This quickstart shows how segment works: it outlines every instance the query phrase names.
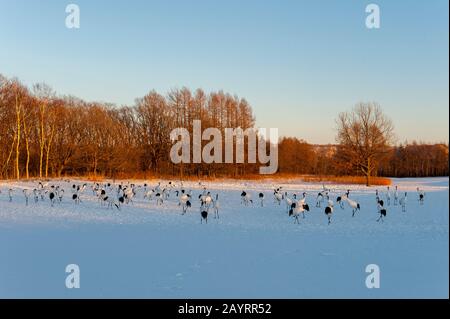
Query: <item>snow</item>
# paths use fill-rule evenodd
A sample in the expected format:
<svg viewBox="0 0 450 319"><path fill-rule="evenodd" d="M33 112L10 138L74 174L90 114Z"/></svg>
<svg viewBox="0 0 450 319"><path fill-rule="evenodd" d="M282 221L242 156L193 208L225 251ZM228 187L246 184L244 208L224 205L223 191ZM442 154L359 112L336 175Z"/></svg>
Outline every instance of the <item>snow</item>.
<svg viewBox="0 0 450 319"><path fill-rule="evenodd" d="M384 200L387 188L328 184L332 199L350 189L350 198L361 203L361 210L353 219L348 204L343 211L335 204L332 224L328 226L324 208L315 208L315 197L322 185L292 180L281 183L275 181L234 181L206 182L205 186L213 195L220 193L220 220L215 220L211 210L207 224L200 224L199 204L197 198L203 187L197 183L184 183L185 189L193 189L193 207L183 217L174 194L160 207L154 201L144 200L142 188L132 204L124 205L120 211L102 206L88 187L79 206L72 203L69 182L54 180L49 184L60 185L67 191L62 203L51 207L48 199L35 203L32 197L27 207L21 190L25 188L33 190L37 182L0 182L0 298L7 298L213 298L449 298L449 178L426 178L421 179L393 179L393 185L398 185L400 194L408 192L407 212L402 214L400 206L387 206L387 216L384 223L376 222L378 215L375 200L375 189L379 189ZM284 203L276 204L273 199L273 188L279 186L290 194L306 192L311 211L298 225L288 216ZM67 289L65 268L69 263L80 266L81 289ZM367 289L365 267L376 263L380 268L381 288ZM254 204L247 207L241 205L240 193L243 189L251 193ZM417 186L426 193L424 206L418 204ZM265 192L265 207L259 207L258 192ZM8 188L14 188L13 200L9 203ZM150 181L154 187L158 181ZM84 181L75 181L80 186Z"/></svg>

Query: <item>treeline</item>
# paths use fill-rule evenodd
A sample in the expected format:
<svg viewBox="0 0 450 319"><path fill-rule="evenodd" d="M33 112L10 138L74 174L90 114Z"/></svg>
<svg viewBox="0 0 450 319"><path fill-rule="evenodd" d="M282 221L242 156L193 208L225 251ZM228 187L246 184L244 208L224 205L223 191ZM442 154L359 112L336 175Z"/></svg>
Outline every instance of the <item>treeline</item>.
<svg viewBox="0 0 450 319"><path fill-rule="evenodd" d="M434 145L414 142L410 144L401 145L392 149L387 160L382 162L379 169L379 174L386 176L411 177L442 176L449 176L449 150L448 145L442 144L432 144Z"/></svg>
<svg viewBox="0 0 450 319"><path fill-rule="evenodd" d="M41 84L28 88L15 79L9 79L0 75L0 179L98 175L112 178L154 176L183 176L236 177L259 173L260 164L173 164L169 157L171 146L170 133L174 128L183 127L192 133L194 120L201 120L203 128L214 127L222 131L226 128L240 128L245 129L254 127L255 121L251 105L244 99L221 91L206 93L200 89L193 92L186 88L172 90L165 96L152 91L145 96L136 100L133 106L119 106L103 103L89 103L71 96L59 97L48 86ZM338 146L316 146L295 138L286 137L279 141L279 172L289 174L360 175L358 169L341 158ZM379 166L377 174L387 176L427 176L448 175L448 145L429 145L413 143L393 148Z"/></svg>
<svg viewBox="0 0 450 319"><path fill-rule="evenodd" d="M340 149L340 145L312 145L302 140L295 138L285 137L280 140L279 149L279 172L286 174L302 174L346 176L344 175L356 176L363 175L359 167L352 161L347 158ZM449 149L448 144L430 144L413 142L404 144L397 146L391 147L378 164L378 169L374 172L374 176L392 177L412 177L445 176L449 176Z"/></svg>
<svg viewBox="0 0 450 319"><path fill-rule="evenodd" d="M88 103L74 97L59 97L47 86L42 84L36 85L30 90L15 79L0 78L0 179L38 177L43 178L70 175L101 175L110 177L133 176L143 173L162 175L229 175L236 176L256 172L257 166L253 164L173 164L169 157L171 145L170 132L175 128L183 127L192 132L193 119L201 120L203 127L228 128L240 128L245 129L253 127L255 122L251 107L246 100L220 91L207 94L200 89L193 92L185 88L172 90L165 97L153 91L144 97L136 100L135 105L119 107L102 103Z"/></svg>

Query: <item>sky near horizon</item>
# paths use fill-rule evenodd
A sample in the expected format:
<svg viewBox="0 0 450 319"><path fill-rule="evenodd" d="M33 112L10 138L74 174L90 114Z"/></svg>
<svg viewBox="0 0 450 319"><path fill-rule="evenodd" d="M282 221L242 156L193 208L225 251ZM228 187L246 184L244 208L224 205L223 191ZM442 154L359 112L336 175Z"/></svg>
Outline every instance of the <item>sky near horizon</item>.
<svg viewBox="0 0 450 319"><path fill-rule="evenodd" d="M106 1L70 0L12 1L0 0L0 73L8 77L17 77L27 85L45 81L60 94L71 94L88 101L99 101L130 105L153 89L164 95L173 88L202 88L207 92L220 90L246 98L252 106L259 127L278 127L280 135L296 136L312 143L333 143L335 139L335 119L339 112L348 110L361 101L376 101L393 121L399 142L415 140L430 142L449 142L449 4L447 0L415 1L306 0L302 1L212 0ZM81 29L69 29L65 27L66 5L76 3L81 11ZM366 29L366 6L375 2L381 9L381 28Z"/></svg>

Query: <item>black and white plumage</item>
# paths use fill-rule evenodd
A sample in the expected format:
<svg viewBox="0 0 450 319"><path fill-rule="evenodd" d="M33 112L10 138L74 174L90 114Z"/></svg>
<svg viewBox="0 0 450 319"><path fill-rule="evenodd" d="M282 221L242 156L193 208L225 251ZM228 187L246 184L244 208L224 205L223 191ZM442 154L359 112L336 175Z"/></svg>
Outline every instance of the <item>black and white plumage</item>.
<svg viewBox="0 0 450 319"><path fill-rule="evenodd" d="M344 209L344 205L343 198L342 196L337 196L336 201L339 205L341 209Z"/></svg>
<svg viewBox="0 0 450 319"><path fill-rule="evenodd" d="M204 190L202 194L200 196L199 194L200 204L202 206L204 206L208 208L210 207L213 201L212 197L211 196L210 192Z"/></svg>
<svg viewBox="0 0 450 319"><path fill-rule="evenodd" d="M319 192L316 198L316 207L321 207L321 205L324 200L324 194L321 192Z"/></svg>
<svg viewBox="0 0 450 319"><path fill-rule="evenodd" d="M324 190L318 193L317 197L316 198L316 207L321 207L322 203L326 200L327 202L329 199L329 193L328 189L326 189L323 185Z"/></svg>
<svg viewBox="0 0 450 319"><path fill-rule="evenodd" d="M387 210L382 206L384 205L378 204L378 211L380 215L378 219L377 220L378 223L380 220L384 223L384 218L385 218L387 214Z"/></svg>
<svg viewBox="0 0 450 319"><path fill-rule="evenodd" d="M399 197L398 190L398 186L395 186L394 197L394 206L397 206L398 205Z"/></svg>
<svg viewBox="0 0 450 319"><path fill-rule="evenodd" d="M425 192L421 190L419 189L421 188L417 188L418 196L419 204L422 205L424 204L425 194Z"/></svg>
<svg viewBox="0 0 450 319"><path fill-rule="evenodd" d="M405 192L403 197L401 198L400 198L399 202L402 208L402 212L406 212L407 204L407 192Z"/></svg>
<svg viewBox="0 0 450 319"><path fill-rule="evenodd" d="M61 203L63 199L64 193L64 189L58 189L58 192L57 192L59 203Z"/></svg>
<svg viewBox="0 0 450 319"><path fill-rule="evenodd" d="M217 219L215 218L219 219L219 211L220 207L219 196L217 193L215 198L216 199L214 199L212 204L214 213L214 218Z"/></svg>
<svg viewBox="0 0 450 319"><path fill-rule="evenodd" d="M279 206L280 205L282 200L283 200L283 194L281 192L281 187L280 187L276 189L274 189L274 200L276 204L277 202Z"/></svg>
<svg viewBox="0 0 450 319"><path fill-rule="evenodd" d="M208 214L208 210L203 208L201 208L201 213L200 211L201 217L201 222L202 224L204 219L207 224Z"/></svg>
<svg viewBox="0 0 450 319"><path fill-rule="evenodd" d="M349 205L352 209L352 217L354 217L356 212L359 211L360 211L360 204L357 202L348 198L347 196L344 196L343 199L346 200Z"/></svg>
<svg viewBox="0 0 450 319"><path fill-rule="evenodd" d="M391 200L391 191L389 185L387 188L386 197L386 201L388 206L390 206Z"/></svg>
<svg viewBox="0 0 450 319"><path fill-rule="evenodd" d="M162 205L164 201L164 200L163 196L161 192L157 192L155 195L157 205Z"/></svg>
<svg viewBox="0 0 450 319"><path fill-rule="evenodd" d="M305 211L308 211L309 213L309 206L306 204L302 204L298 202L296 202L291 204L291 208L289 210L289 216L295 217L294 218L295 222L299 224L299 220L298 217L300 213L302 214L303 218L305 218L305 214L304 216Z"/></svg>
<svg viewBox="0 0 450 319"><path fill-rule="evenodd" d="M327 216L328 220L328 225L332 224L331 223L331 220L333 212L333 208L334 206L332 202L330 200L328 204L328 205L325 209L325 215Z"/></svg>
<svg viewBox="0 0 450 319"><path fill-rule="evenodd" d="M125 203L127 204L132 203L133 205L133 199L136 194L133 184L129 186L131 187L125 187L123 190L123 196L125 199Z"/></svg>
<svg viewBox="0 0 450 319"><path fill-rule="evenodd" d="M305 192L303 192L302 197L302 198L297 201L298 206L299 205L303 205L302 206L306 204L307 204L306 201L306 197L307 193ZM309 206L308 207L309 209Z"/></svg>
<svg viewBox="0 0 450 319"><path fill-rule="evenodd" d="M190 194L186 194L183 192L179 198L179 205L183 206L182 207L182 214L183 216L192 205L191 201L191 197Z"/></svg>
<svg viewBox="0 0 450 319"><path fill-rule="evenodd" d="M253 202L251 198L251 196L248 192L244 191L242 191L241 196L241 204L245 204L243 205L247 206L251 203L252 204Z"/></svg>
<svg viewBox="0 0 450 319"><path fill-rule="evenodd" d="M23 193L25 198L26 204L27 207L29 202L30 191L27 189L23 189Z"/></svg>
<svg viewBox="0 0 450 319"><path fill-rule="evenodd" d="M8 191L9 202L12 202L13 198L13 196L14 190L11 188L9 188Z"/></svg>
<svg viewBox="0 0 450 319"><path fill-rule="evenodd" d="M116 207L119 211L120 209L120 205L114 198L107 195L106 194L103 198L103 200L106 204L107 202L108 209L113 209L111 208Z"/></svg>
<svg viewBox="0 0 450 319"><path fill-rule="evenodd" d="M37 203L38 203L39 199L39 193L37 189L33 189L34 202Z"/></svg>
<svg viewBox="0 0 450 319"><path fill-rule="evenodd" d="M79 204L81 201L80 197L78 193L74 193L72 196L72 200L76 203L74 204Z"/></svg>
<svg viewBox="0 0 450 319"><path fill-rule="evenodd" d="M264 207L264 200L265 196L264 193L260 192L258 195L258 199L259 197L261 207Z"/></svg>
<svg viewBox="0 0 450 319"><path fill-rule="evenodd" d="M154 195L156 194L154 193L156 193L154 189L153 189L146 191L144 194L144 199L147 199L152 200Z"/></svg>
<svg viewBox="0 0 450 319"><path fill-rule="evenodd" d="M286 193L285 191L284 198L286 205L286 212L289 213L289 209L290 209L292 204L294 201L290 198L289 197L287 192ZM294 195L295 197L295 194Z"/></svg>
<svg viewBox="0 0 450 319"><path fill-rule="evenodd" d="M49 198L51 203L52 208L54 205L54 204L56 196L54 192L50 192L49 194Z"/></svg>

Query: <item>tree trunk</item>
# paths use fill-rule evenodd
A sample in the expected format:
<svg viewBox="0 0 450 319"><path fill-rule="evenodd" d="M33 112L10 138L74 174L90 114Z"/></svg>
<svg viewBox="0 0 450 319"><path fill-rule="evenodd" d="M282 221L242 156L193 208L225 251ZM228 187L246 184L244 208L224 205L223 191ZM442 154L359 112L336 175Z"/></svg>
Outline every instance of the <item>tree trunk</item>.
<svg viewBox="0 0 450 319"><path fill-rule="evenodd" d="M29 168L30 158L29 141L27 137L25 141L26 143L26 151L27 155L26 162L26 168L25 166L26 172L26 179L29 179Z"/></svg>
<svg viewBox="0 0 450 319"><path fill-rule="evenodd" d="M8 166L12 156L14 148L14 144L15 144L17 137L15 133L14 137L13 142L12 142L10 151L6 162L3 168L4 172L5 170L7 174L6 173L7 177L9 175L8 172Z"/></svg>
<svg viewBox="0 0 450 319"><path fill-rule="evenodd" d="M44 125L44 118L45 108L45 104L42 104L40 107L40 154L39 173L39 177L42 178L43 169L44 149L45 144Z"/></svg>
<svg viewBox="0 0 450 319"><path fill-rule="evenodd" d="M54 134L54 129L55 131L54 125L51 130L51 134L48 143L46 153L46 162L45 173L45 177L48 178L48 171L49 161L49 157L51 146L53 140Z"/></svg>
<svg viewBox="0 0 450 319"><path fill-rule="evenodd" d="M366 177L366 186L369 187L370 185L370 180L372 167L370 166L372 165L370 157L367 160Z"/></svg>
<svg viewBox="0 0 450 319"><path fill-rule="evenodd" d="M20 180L20 171L19 167L20 151L20 145L21 129L20 110L20 105L19 107L18 98L16 94L16 105L17 125L17 135L16 154L16 176L17 180Z"/></svg>
<svg viewBox="0 0 450 319"><path fill-rule="evenodd" d="M97 154L95 153L94 157L93 170L94 178L96 178L97 174Z"/></svg>
<svg viewBox="0 0 450 319"><path fill-rule="evenodd" d="M26 179L29 179L29 167L30 157L29 138L29 129L27 128L26 121L23 110L22 111L22 117L24 133L25 137L26 153L26 164L25 169L26 175Z"/></svg>

